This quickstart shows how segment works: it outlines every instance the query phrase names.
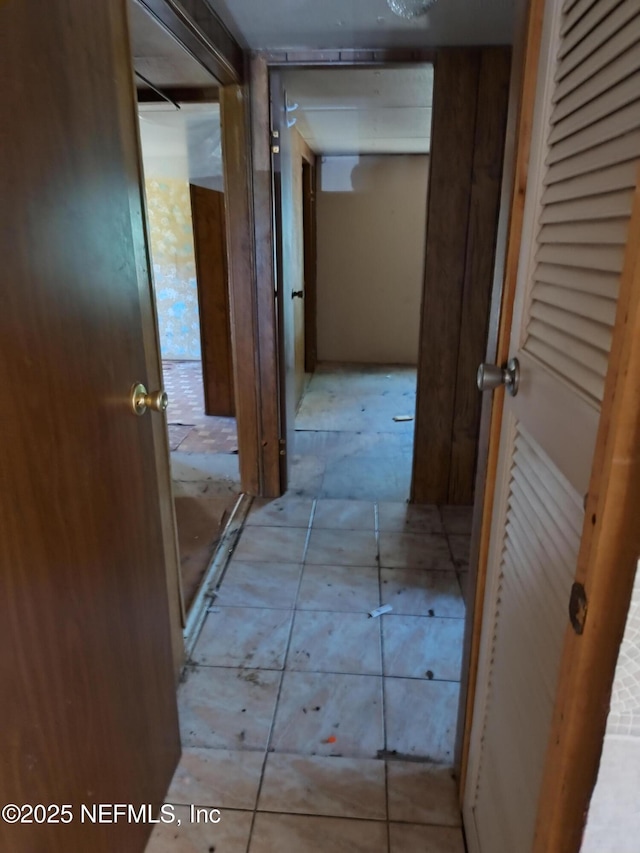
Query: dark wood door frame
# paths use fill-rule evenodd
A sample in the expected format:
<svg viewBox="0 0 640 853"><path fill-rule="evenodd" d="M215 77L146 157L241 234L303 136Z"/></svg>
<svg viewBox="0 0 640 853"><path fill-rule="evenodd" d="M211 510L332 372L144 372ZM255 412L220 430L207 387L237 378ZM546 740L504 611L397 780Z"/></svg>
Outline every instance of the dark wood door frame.
<svg viewBox="0 0 640 853"><path fill-rule="evenodd" d="M270 143L268 137L259 145L252 145L252 124L268 126L268 92L262 104L249 90L249 58L205 0L187 0L180 4L172 0L134 0L170 32L176 41L220 81L219 98L221 111L230 310L232 322L232 348L241 486L245 493L255 496L278 496L281 490L278 401L279 397L273 280L273 261L265 251L256 252L255 247L271 240L271 223L255 219L255 207L264 199L271 205ZM176 91L176 95L191 100L211 100L210 93ZM252 71L260 86L259 63Z"/></svg>
<svg viewBox="0 0 640 853"><path fill-rule="evenodd" d="M271 69L298 67L376 67L433 62L437 73L438 59L445 50L384 50L255 52L245 57L244 84L237 79L222 87L220 96L225 157L226 204L232 333L242 489L251 495L278 496L286 486L282 476L281 457L287 451L280 413L281 380L276 316L273 215L273 193L271 171L271 135L269 104L269 73ZM172 4L173 0L144 0L144 4ZM213 47L219 52L225 52L224 40ZM414 497L421 498L415 488ZM181 40L176 28L174 35Z"/></svg>
<svg viewBox="0 0 640 853"><path fill-rule="evenodd" d="M278 353L273 271L273 255L264 250L264 244L272 245L272 223L254 216L256 205L271 208L271 168L269 135L252 146L252 124L268 126L269 104L267 86L262 99L255 97L255 82L250 91L248 85L232 85L221 88L221 100L229 278L236 410L242 491L254 496L277 497L281 493ZM256 68L256 80L260 69Z"/></svg>
<svg viewBox="0 0 640 853"><path fill-rule="evenodd" d="M474 386L467 381L471 362L479 362L484 358L492 278L493 252L482 252L482 242L487 240L486 222L495 232L499 205L501 163L486 162L502 121L503 135L506 109L505 69L508 78L509 49L448 48L428 51L289 51L285 53L261 52L251 55L251 95L253 108L252 141L253 156L266 168L270 142L269 116L264 106L269 103L269 71L293 67L365 67L432 62L435 68L435 87L439 80L438 63L450 67L473 54L467 79L469 94L469 124L468 169L458 193L470 199L456 245L452 247L452 257L462 256L457 304L451 308L453 350L449 373L456 377L453 392L449 393L447 434L443 439L447 464L445 488L438 493L426 485L428 466L425 462L424 434L429 428L429 418L419 416L438 404L445 385L430 386L434 373L434 360L428 356L423 336L421 343L421 362L418 373L418 410L412 498L417 502L472 502L480 405ZM255 227L261 231L261 239L255 246L260 288L275 287L273 222L274 210L272 195L261 188L253 195ZM479 154L474 154L475 143L484 141L476 119L482 79L503 88L503 107L492 128L494 134ZM484 205L473 194L473 179L477 176L490 184L490 196ZM461 364L458 356L461 338L460 329L464 325L475 343ZM459 436L461 473L454 477L450 472L454 462L452 450L455 435ZM478 310L478 282L481 278L485 282L479 310L487 316L486 322L475 323ZM261 389L265 395L278 394L283 381L274 379L270 387ZM437 290L440 277L430 275L427 267L425 282ZM263 424L273 432L268 441L275 444L277 423L273 420ZM455 73L448 77L445 85L460 85ZM448 295L434 294L437 304ZM259 169L254 179L262 182ZM281 443L284 436L279 432L276 439ZM456 405L461 411L455 420ZM450 478L457 488L449 488Z"/></svg>
<svg viewBox="0 0 640 853"><path fill-rule="evenodd" d="M511 55L510 48L447 48L438 52L435 70L424 279L418 373L414 459L411 499L418 504L473 504L481 403L475 380L478 365L485 360L492 292L497 285L493 276L501 190Z"/></svg>
<svg viewBox="0 0 640 853"><path fill-rule="evenodd" d="M305 361L305 372L311 374L315 371L317 364L317 210L316 202L317 194L317 172L315 160L315 156L308 156L307 152L303 150L303 179L302 183L303 191L303 201L304 307Z"/></svg>

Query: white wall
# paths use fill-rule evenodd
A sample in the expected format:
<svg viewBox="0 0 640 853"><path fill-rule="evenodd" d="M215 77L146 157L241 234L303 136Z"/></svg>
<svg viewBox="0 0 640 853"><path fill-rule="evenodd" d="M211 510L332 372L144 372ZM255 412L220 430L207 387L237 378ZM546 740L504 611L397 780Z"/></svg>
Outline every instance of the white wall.
<svg viewBox="0 0 640 853"><path fill-rule="evenodd" d="M317 199L318 356L320 361L341 361L367 363L417 364L426 224L426 201L429 159L427 155L369 155L360 157L320 157Z"/></svg>
<svg viewBox="0 0 640 853"><path fill-rule="evenodd" d="M624 637L621 646L613 685L606 731L597 782L591 800L581 853L636 853L640 848L640 809L638 805L640 794L640 571L637 571Z"/></svg>

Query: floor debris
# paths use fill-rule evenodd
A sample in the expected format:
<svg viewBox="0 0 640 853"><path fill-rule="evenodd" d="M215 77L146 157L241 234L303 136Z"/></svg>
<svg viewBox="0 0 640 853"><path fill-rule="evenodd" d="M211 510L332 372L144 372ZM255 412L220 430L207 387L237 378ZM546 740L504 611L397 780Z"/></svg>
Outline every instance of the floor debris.
<svg viewBox="0 0 640 853"><path fill-rule="evenodd" d="M388 604L377 608L369 612L369 618L376 618L384 614L391 612L393 608Z"/></svg>

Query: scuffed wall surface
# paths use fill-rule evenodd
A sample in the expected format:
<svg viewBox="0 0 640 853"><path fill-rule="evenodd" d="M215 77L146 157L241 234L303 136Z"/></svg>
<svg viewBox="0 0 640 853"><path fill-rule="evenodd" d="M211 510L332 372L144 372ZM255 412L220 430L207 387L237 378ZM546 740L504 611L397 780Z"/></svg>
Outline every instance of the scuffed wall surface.
<svg viewBox="0 0 640 853"><path fill-rule="evenodd" d="M145 181L149 220L150 240L159 326L161 356L165 359L190 359L197 360L201 358L197 288L189 185L188 181L171 178L159 178L149 177Z"/></svg>

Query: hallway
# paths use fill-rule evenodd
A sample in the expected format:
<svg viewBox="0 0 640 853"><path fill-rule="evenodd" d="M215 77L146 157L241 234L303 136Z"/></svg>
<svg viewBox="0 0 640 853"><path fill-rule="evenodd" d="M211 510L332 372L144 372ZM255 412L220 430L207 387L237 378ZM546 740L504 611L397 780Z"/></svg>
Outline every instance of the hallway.
<svg viewBox="0 0 640 853"><path fill-rule="evenodd" d="M158 826L147 853L199 851L267 853L271 851L366 851L464 853L452 769L464 616L460 582L465 575L470 517L467 508L408 507L401 503L286 497L277 501L255 501L212 606L178 694L184 754L166 801L181 807L182 826ZM188 824L188 804L222 809L222 820L217 826ZM368 611L388 603L394 610L378 618L369 618Z"/></svg>
<svg viewBox="0 0 640 853"><path fill-rule="evenodd" d="M300 403L295 423L296 433L289 490L300 496L395 501L403 501L409 498L413 452L416 387L416 368L408 365L320 363L312 376Z"/></svg>

